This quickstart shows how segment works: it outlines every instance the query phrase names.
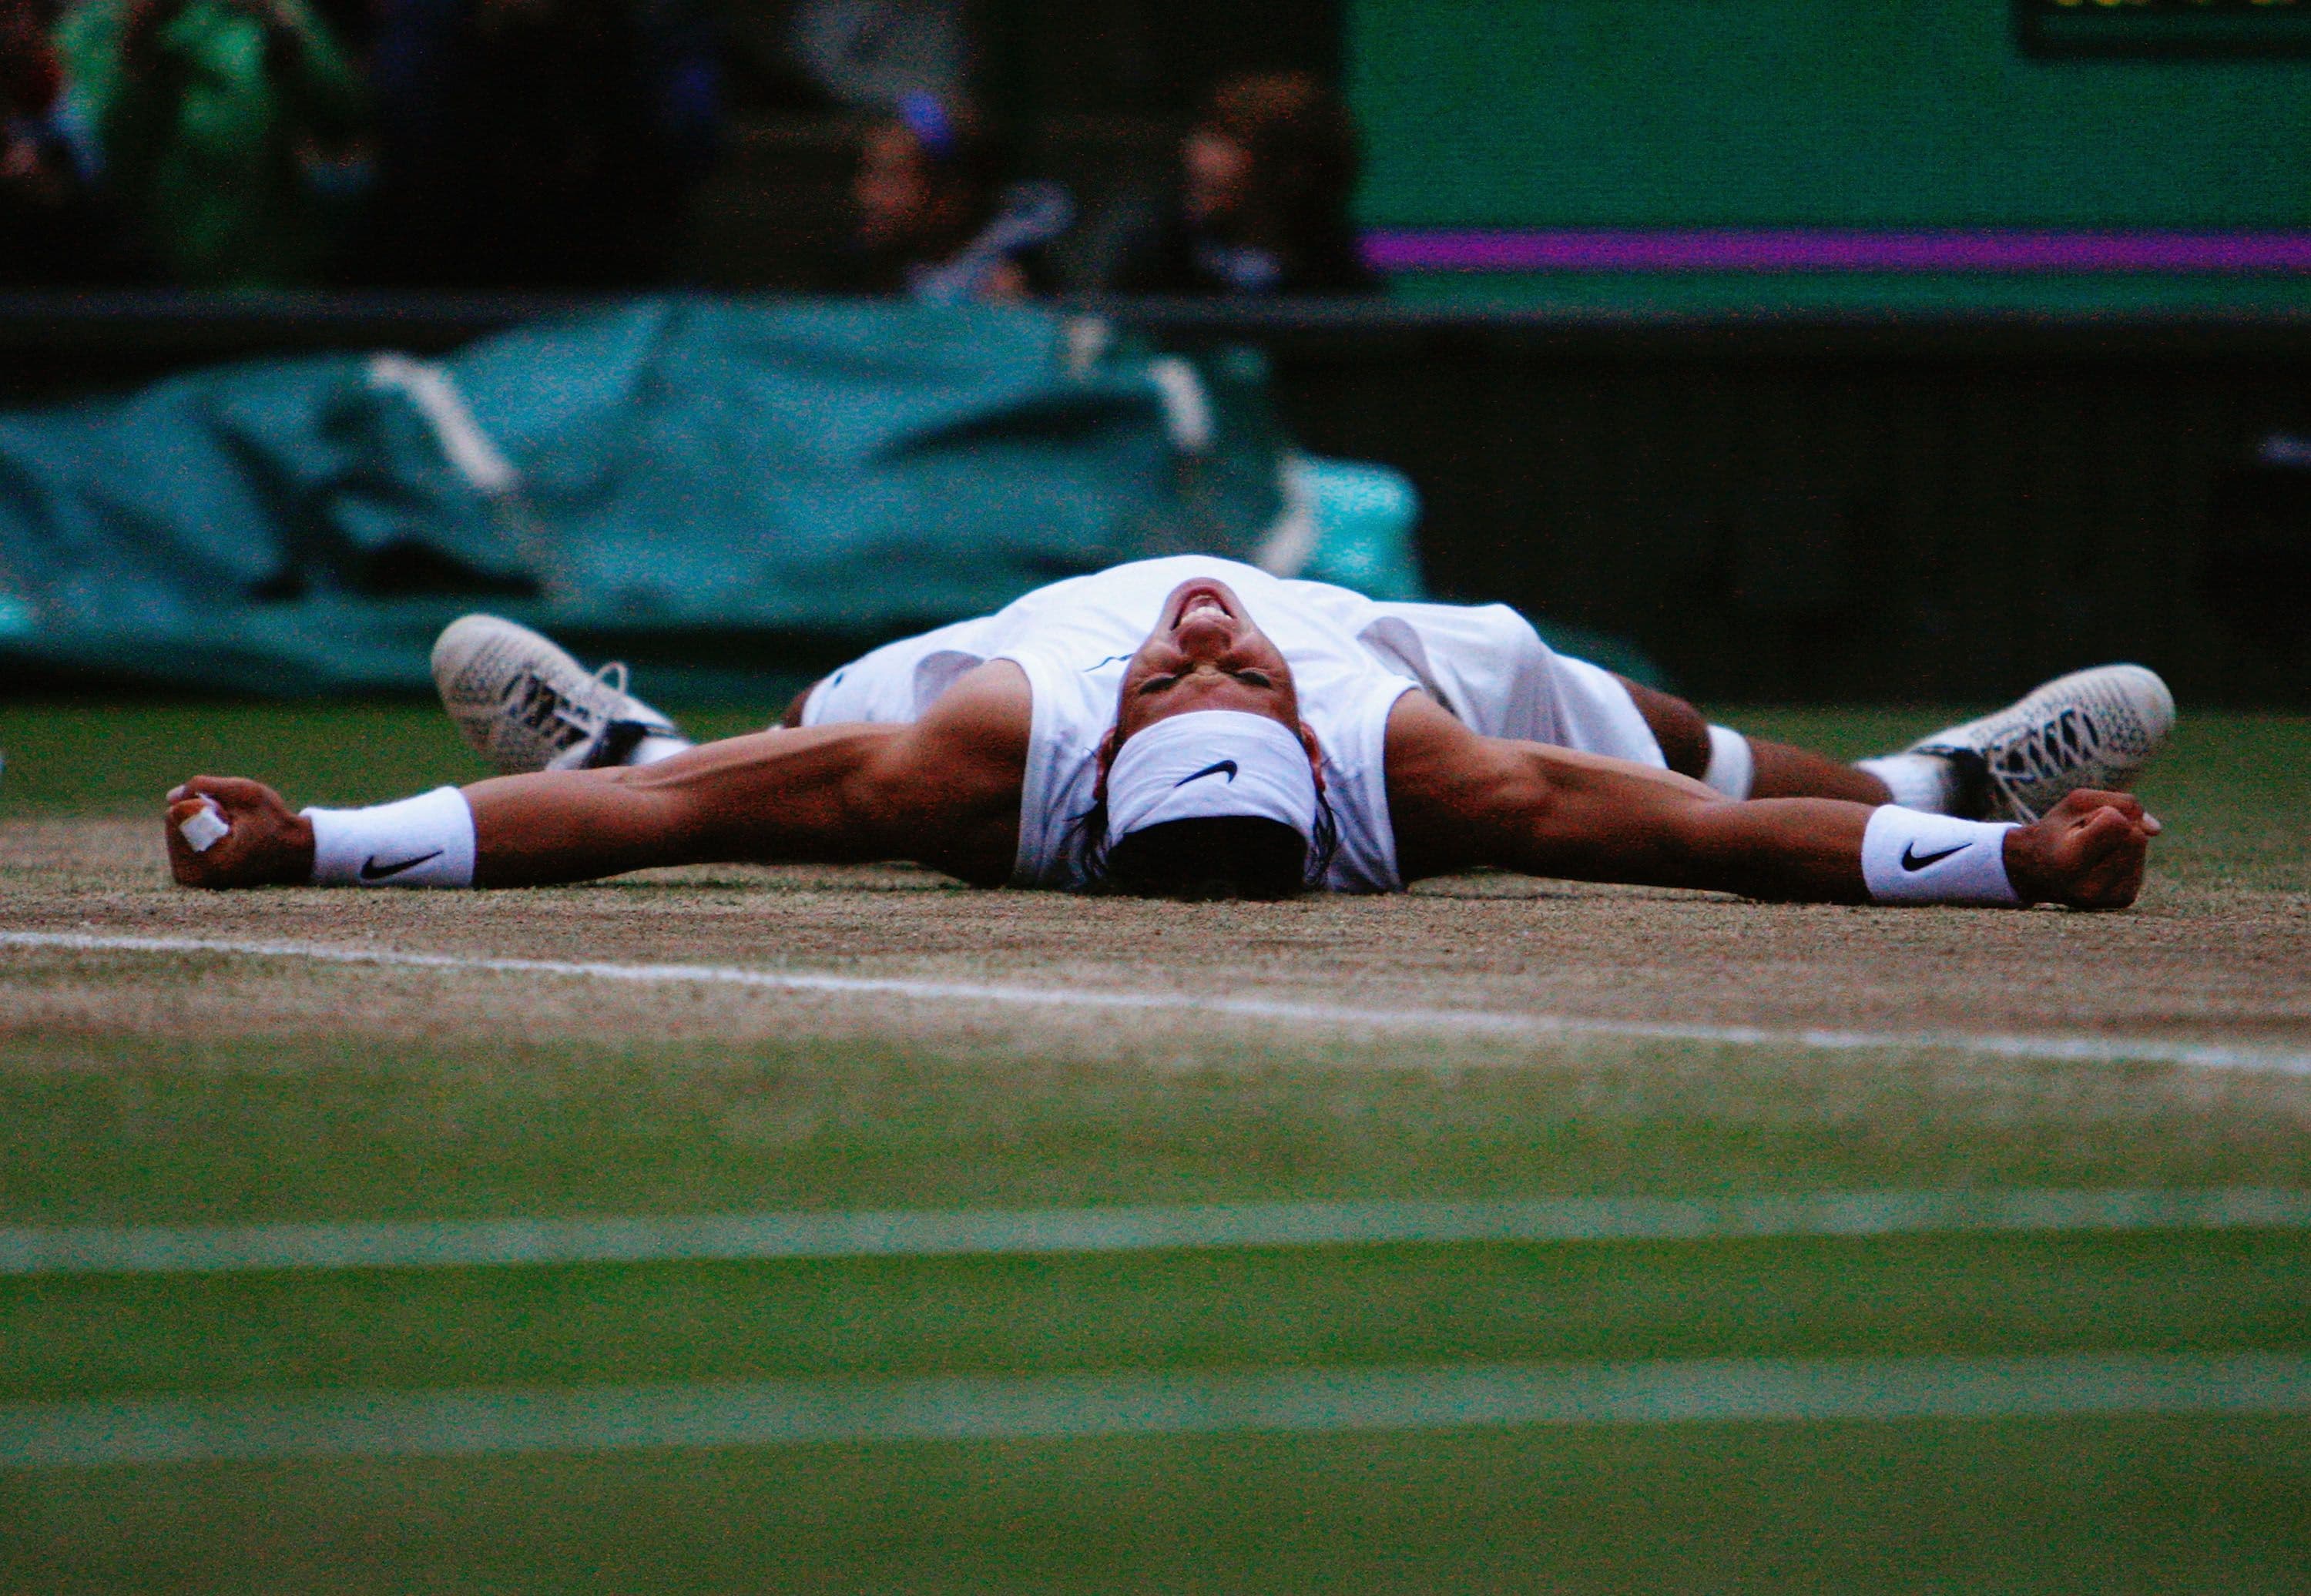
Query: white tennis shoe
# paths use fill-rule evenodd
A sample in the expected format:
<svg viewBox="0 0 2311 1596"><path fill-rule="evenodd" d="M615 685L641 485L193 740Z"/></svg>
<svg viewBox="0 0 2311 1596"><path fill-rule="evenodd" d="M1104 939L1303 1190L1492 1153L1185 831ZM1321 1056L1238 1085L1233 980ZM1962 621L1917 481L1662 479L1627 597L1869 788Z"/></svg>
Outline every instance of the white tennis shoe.
<svg viewBox="0 0 2311 1596"><path fill-rule="evenodd" d="M2084 670L2049 681L2003 711L1939 732L1912 746L1911 752L1944 756L1958 766L1962 786L1979 793L1984 818L2033 822L2076 788L2125 790L2161 746L2175 724L2175 701L2164 682L2148 667L2121 663Z"/></svg>
<svg viewBox="0 0 2311 1596"><path fill-rule="evenodd" d="M496 616L471 614L449 624L435 641L431 670L444 706L467 742L503 774L629 764L646 739L682 739L673 720L626 692L627 667L615 661L589 673L561 648L534 631Z"/></svg>

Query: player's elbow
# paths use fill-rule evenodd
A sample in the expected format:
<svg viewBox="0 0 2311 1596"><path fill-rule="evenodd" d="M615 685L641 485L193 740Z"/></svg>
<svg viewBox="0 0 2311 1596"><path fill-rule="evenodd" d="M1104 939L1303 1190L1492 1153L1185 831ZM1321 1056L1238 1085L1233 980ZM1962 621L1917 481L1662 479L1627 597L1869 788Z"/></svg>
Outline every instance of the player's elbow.
<svg viewBox="0 0 2311 1596"><path fill-rule="evenodd" d="M836 828L863 857L925 859L941 850L948 823L946 772L919 737L902 737L880 746L849 772L835 789Z"/></svg>
<svg viewBox="0 0 2311 1596"><path fill-rule="evenodd" d="M835 796L835 830L864 853L885 859L908 859L919 855L938 818L919 801L920 790L902 767L864 769L844 781Z"/></svg>
<svg viewBox="0 0 2311 1596"><path fill-rule="evenodd" d="M1470 859L1548 873L1559 850L1554 844L1566 825L1566 795L1543 762L1519 752L1490 760L1478 772L1457 807L1469 820L1461 850Z"/></svg>
<svg viewBox="0 0 2311 1596"><path fill-rule="evenodd" d="M730 806L717 802L714 787L667 762L649 766L608 768L576 773L593 786L588 816L606 852L648 854L655 863L709 862L738 857Z"/></svg>
<svg viewBox="0 0 2311 1596"><path fill-rule="evenodd" d="M1522 842L1523 868L1543 875L1670 885L1694 885L1712 876L1717 818L1732 807L1726 798L1677 778L1536 756L1502 772L1496 783L1496 802Z"/></svg>

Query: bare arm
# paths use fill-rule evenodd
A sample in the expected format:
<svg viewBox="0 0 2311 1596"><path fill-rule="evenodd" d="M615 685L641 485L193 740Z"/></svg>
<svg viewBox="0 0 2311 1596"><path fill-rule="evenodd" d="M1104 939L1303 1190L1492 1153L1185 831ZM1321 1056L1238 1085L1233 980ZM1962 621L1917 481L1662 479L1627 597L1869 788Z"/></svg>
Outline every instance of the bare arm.
<svg viewBox="0 0 2311 1596"><path fill-rule="evenodd" d="M1000 884L1013 869L1031 705L1025 676L1010 662L990 662L957 682L919 723L776 729L707 745L647 768L528 774L482 781L464 789L475 823L476 885L504 886L571 882L658 866L705 862L852 862L913 859L982 885ZM290 884L310 878L312 828L258 782L196 777L173 795L168 833L172 867L180 884L206 886ZM221 803L233 832L204 854L192 852L178 829L205 795Z"/></svg>
<svg viewBox="0 0 2311 1596"><path fill-rule="evenodd" d="M1019 798L1032 706L1024 673L1007 661L981 667L951 687L921 721L908 725L846 724L770 730L701 746L648 767L494 779L465 789L475 818L479 883L487 885L537 885L668 864L707 862L864 862L910 858L988 885L1007 879L1016 856Z"/></svg>
<svg viewBox="0 0 2311 1596"><path fill-rule="evenodd" d="M1486 865L1555 877L1722 890L1759 898L1856 903L1867 900L1860 858L1871 806L1828 799L1785 798L1734 803L1691 780L1653 768L1539 745L1481 737L1417 692L1400 698L1388 725L1388 791L1401 871L1407 880ZM2080 792L2036 824L2007 833L2005 858L2009 876L2025 901L2123 908L2139 893L2149 839L2159 828L2125 795Z"/></svg>

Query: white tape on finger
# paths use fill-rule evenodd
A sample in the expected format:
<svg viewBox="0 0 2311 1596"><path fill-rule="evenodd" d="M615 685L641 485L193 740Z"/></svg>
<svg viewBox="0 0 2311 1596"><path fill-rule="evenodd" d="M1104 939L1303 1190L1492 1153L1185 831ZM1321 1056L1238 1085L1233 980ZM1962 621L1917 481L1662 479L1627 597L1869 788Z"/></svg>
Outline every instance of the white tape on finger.
<svg viewBox="0 0 2311 1596"><path fill-rule="evenodd" d="M201 809L180 823L178 830L195 853L204 852L231 833L231 827L222 815L221 810L214 799L203 798Z"/></svg>

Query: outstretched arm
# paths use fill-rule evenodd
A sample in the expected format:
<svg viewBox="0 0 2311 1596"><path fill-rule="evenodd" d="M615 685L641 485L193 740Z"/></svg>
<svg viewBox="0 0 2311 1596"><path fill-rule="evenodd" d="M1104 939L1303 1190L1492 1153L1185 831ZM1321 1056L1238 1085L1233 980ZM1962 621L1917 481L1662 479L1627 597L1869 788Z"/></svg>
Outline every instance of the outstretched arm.
<svg viewBox="0 0 2311 1596"><path fill-rule="evenodd" d="M1008 877L1016 852L1019 796L1031 711L1026 681L1015 665L985 665L949 689L922 720L910 725L847 725L772 730L704 746L648 767L520 775L484 781L461 789L473 816L475 885L507 886L571 882L651 867L704 862L856 862L909 858L989 885ZM313 876L313 826L259 782L198 776L171 794L167 833L172 869L181 885L214 887L302 884ZM213 805L229 830L205 850L195 850L183 824Z"/></svg>
<svg viewBox="0 0 2311 1596"><path fill-rule="evenodd" d="M1422 693L1400 698L1387 730L1388 790L1401 871L1407 880L1482 865L1556 877L1722 890L1759 898L1853 903L1870 901L1862 857L1873 807L1830 799L1787 798L1734 803L1693 781L1661 770L1544 746L1483 737L1469 730ZM2004 833L2005 874L2019 900L2102 908L2124 907L2139 894L2149 841L2160 825L2127 795L2078 791L2037 824Z"/></svg>

